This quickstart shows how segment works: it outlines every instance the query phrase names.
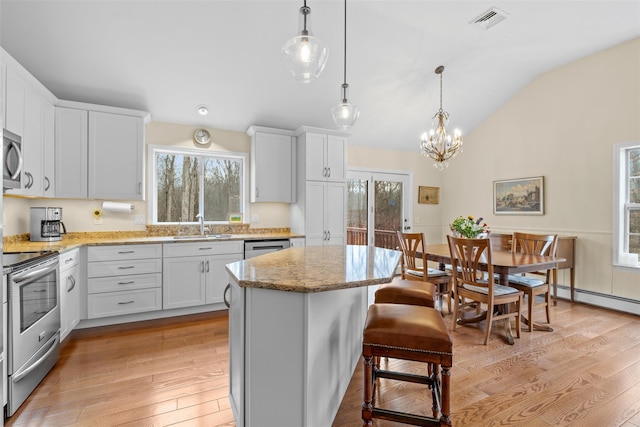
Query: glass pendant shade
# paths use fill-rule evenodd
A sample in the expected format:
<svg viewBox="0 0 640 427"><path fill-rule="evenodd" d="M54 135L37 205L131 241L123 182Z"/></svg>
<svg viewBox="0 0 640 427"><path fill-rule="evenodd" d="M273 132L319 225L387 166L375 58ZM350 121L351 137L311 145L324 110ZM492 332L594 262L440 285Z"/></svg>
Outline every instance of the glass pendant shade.
<svg viewBox="0 0 640 427"><path fill-rule="evenodd" d="M334 121L336 125L339 129L346 130L350 129L356 121L358 119L360 111L358 107L350 103L346 99L342 99L344 100L338 104L331 109L331 113Z"/></svg>
<svg viewBox="0 0 640 427"><path fill-rule="evenodd" d="M310 18L310 9L305 5L300 10L300 15L299 34L285 42L282 48L282 52L287 66L290 71L297 81L304 83L308 83L318 78L327 63L329 52L328 46L318 38L313 36L309 30Z"/></svg>

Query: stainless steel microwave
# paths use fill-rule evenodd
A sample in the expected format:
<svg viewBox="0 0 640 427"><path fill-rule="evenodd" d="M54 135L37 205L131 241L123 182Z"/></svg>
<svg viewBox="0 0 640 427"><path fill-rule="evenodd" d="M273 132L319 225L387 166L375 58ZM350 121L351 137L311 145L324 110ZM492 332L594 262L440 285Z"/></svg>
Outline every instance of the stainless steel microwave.
<svg viewBox="0 0 640 427"><path fill-rule="evenodd" d="M21 188L21 180L23 160L21 137L5 129L2 130L3 148L2 156L3 172L3 189L8 189Z"/></svg>

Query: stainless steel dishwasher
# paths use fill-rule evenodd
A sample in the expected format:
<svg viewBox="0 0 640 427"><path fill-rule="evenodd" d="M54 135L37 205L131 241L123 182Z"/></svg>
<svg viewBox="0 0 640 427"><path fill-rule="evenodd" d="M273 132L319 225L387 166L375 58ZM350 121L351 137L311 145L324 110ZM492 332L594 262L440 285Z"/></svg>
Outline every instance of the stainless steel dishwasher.
<svg viewBox="0 0 640 427"><path fill-rule="evenodd" d="M244 246L244 258L247 259L289 248L290 247L290 243L288 239L278 239L274 240L249 240L245 241Z"/></svg>

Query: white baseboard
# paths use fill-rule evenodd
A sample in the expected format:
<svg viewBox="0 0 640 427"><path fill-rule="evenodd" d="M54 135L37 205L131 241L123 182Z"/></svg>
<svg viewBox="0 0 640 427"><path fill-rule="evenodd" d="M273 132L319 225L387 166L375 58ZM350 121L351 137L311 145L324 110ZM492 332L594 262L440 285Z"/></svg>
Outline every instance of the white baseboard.
<svg viewBox="0 0 640 427"><path fill-rule="evenodd" d="M639 315L640 315L640 301L620 297L616 296L603 294L585 290L575 289L574 292L574 301L576 302L588 304L608 309ZM558 298L570 300L570 288L567 286L562 286L558 285Z"/></svg>

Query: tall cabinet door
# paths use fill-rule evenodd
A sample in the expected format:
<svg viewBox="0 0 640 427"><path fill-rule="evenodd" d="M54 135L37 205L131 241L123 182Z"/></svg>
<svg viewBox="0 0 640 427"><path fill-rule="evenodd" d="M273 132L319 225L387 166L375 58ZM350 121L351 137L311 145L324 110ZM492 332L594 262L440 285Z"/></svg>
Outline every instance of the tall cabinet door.
<svg viewBox="0 0 640 427"><path fill-rule="evenodd" d="M143 170L144 134L143 118L108 113L89 111L89 146L88 150L89 164L89 179L88 198L93 199L110 199L143 200Z"/></svg>
<svg viewBox="0 0 640 427"><path fill-rule="evenodd" d="M22 143L23 162L22 189L19 193L26 196L43 196L43 175L44 171L43 164L44 113L44 101L35 91L27 89L25 93L24 128Z"/></svg>
<svg viewBox="0 0 640 427"><path fill-rule="evenodd" d="M332 135L328 135L326 147L326 165L328 169L327 181L344 182L346 179L346 138L344 137Z"/></svg>
<svg viewBox="0 0 640 427"><path fill-rule="evenodd" d="M305 229L306 245L309 246L323 245L326 237L326 230L324 222L325 212L325 199L326 183L315 181L307 181L306 184Z"/></svg>
<svg viewBox="0 0 640 427"><path fill-rule="evenodd" d="M325 227L328 234L324 245L342 245L346 244L346 214L346 183L335 183L331 182L326 184L325 207Z"/></svg>
<svg viewBox="0 0 640 427"><path fill-rule="evenodd" d="M84 110L61 107L56 107L55 116L55 195L59 198L86 198L88 193L87 186L87 158L88 112Z"/></svg>

